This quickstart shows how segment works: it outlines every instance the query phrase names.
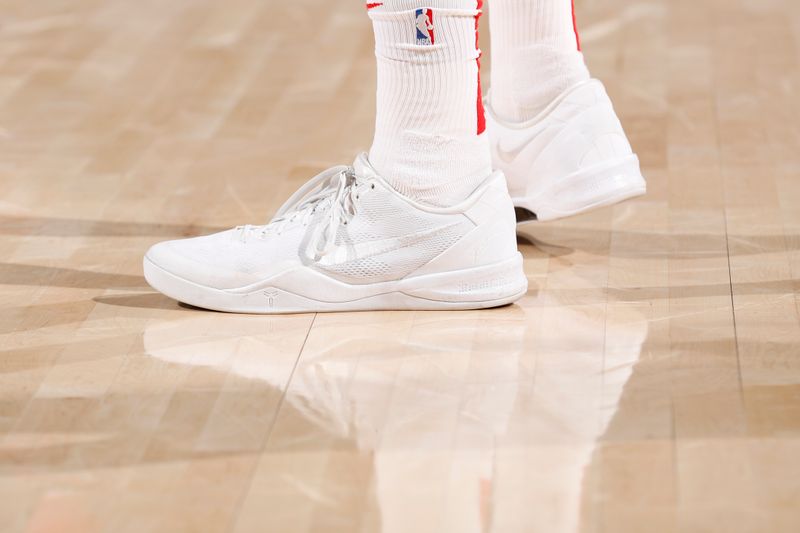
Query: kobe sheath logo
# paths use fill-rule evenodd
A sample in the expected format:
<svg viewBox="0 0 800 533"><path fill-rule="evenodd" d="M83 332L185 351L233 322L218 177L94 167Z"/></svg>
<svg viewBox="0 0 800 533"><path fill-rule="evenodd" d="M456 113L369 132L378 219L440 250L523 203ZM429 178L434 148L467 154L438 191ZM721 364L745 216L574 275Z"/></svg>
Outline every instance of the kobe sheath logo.
<svg viewBox="0 0 800 533"><path fill-rule="evenodd" d="M268 289L263 291L263 294L267 302L268 307L271 309L275 307L276 302L278 295L278 291L273 289Z"/></svg>
<svg viewBox="0 0 800 533"><path fill-rule="evenodd" d="M431 45L435 44L435 40L433 20L433 13L432 9L416 9L416 41L418 45Z"/></svg>

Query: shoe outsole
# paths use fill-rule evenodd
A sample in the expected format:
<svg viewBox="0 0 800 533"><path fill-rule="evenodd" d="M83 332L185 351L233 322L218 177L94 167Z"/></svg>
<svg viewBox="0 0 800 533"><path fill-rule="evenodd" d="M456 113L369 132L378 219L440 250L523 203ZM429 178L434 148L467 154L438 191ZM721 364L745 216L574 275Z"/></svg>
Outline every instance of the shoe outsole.
<svg viewBox="0 0 800 533"><path fill-rule="evenodd" d="M152 287L164 294L181 302L205 309L227 312L255 314L276 314L349 311L402 310L460 310L493 308L513 303L527 292L527 280L522 269L522 256L518 253L513 258L490 265L457 271L433 274L374 284L352 285L336 280L308 267L249 286L237 289L220 289L204 286L182 278L164 269L145 256L143 264L145 278ZM325 300L301 294L313 286L317 294L324 295Z"/></svg>
<svg viewBox="0 0 800 533"><path fill-rule="evenodd" d="M635 154L611 162L588 169L564 178L552 180L556 185L533 198L529 197L511 197L515 207L518 224L532 221L543 222L573 216L603 207L609 206L646 194L646 182L641 172L638 158Z"/></svg>

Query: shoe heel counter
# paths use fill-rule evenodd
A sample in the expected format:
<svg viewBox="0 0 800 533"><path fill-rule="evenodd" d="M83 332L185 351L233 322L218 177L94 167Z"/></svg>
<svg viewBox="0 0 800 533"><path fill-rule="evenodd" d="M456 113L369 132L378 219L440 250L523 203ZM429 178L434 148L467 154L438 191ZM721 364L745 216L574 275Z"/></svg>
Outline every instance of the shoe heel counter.
<svg viewBox="0 0 800 533"><path fill-rule="evenodd" d="M632 155L633 151L603 83L594 79L590 87L594 98L594 102L590 109L582 117L582 129L588 133L590 137L589 142L578 161L578 168L581 169Z"/></svg>
<svg viewBox="0 0 800 533"><path fill-rule="evenodd" d="M538 156L535 173L538 178L529 180L526 196L536 196L554 180L573 174L594 166L606 164L629 157L633 152L603 84L597 80L592 80L577 89L566 98L554 112L552 116L562 124L561 129L541 151Z"/></svg>
<svg viewBox="0 0 800 533"><path fill-rule="evenodd" d="M494 173L489 184L475 203L465 211L464 216L476 226L451 247L417 271L414 275L476 267L492 264L515 257L518 252L516 240L516 220L513 204L507 188L504 175L499 171Z"/></svg>

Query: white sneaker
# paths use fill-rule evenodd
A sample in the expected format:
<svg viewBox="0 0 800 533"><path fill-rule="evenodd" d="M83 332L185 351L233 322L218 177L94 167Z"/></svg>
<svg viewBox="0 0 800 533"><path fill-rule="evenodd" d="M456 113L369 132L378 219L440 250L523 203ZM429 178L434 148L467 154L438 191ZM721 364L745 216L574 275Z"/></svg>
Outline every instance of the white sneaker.
<svg viewBox="0 0 800 533"><path fill-rule="evenodd" d="M505 172L514 205L519 210L528 211L532 218L542 221L557 219L615 203L646 193L646 183L641 173L638 158L633 152L604 87L600 81L593 79L574 86L555 100L537 117L524 123L510 124L501 120L493 113L489 96L485 104L494 168Z"/></svg>
<svg viewBox="0 0 800 533"><path fill-rule="evenodd" d="M318 175L296 192L267 226L245 226L208 236L164 242L151 247L144 259L144 275L152 287L175 299L199 307L229 312L274 313L401 309L465 309L495 307L513 302L527 292L527 281L516 245L514 212L502 173L495 172L467 199L453 208L435 208L421 205L399 194L384 181L361 154L353 167L335 167Z"/></svg>

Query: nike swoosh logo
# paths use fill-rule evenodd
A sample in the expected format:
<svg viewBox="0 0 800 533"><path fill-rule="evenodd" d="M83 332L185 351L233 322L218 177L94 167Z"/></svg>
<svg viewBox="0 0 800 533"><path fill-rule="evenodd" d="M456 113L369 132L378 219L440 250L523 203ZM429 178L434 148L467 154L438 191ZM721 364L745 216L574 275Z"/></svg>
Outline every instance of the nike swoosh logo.
<svg viewBox="0 0 800 533"><path fill-rule="evenodd" d="M508 165L512 165L520 155L530 144L535 136L524 139L513 146L504 146L502 141L497 144L497 155L501 161Z"/></svg>
<svg viewBox="0 0 800 533"><path fill-rule="evenodd" d="M524 147L524 145L507 150L502 147L498 144L497 150L498 158L503 162L508 165L512 165L519 155L519 154Z"/></svg>
<svg viewBox="0 0 800 533"><path fill-rule="evenodd" d="M464 223L458 222L435 228L397 237L356 243L335 247L332 251L316 260L314 264L324 267L330 267L368 258L394 251L413 245Z"/></svg>
<svg viewBox="0 0 800 533"><path fill-rule="evenodd" d="M518 135L512 135L511 139L506 138L506 144L500 139L496 149L498 159L507 165L512 165L529 146L536 145L536 150L540 152L568 128L573 128L572 124L580 120L584 113L592 109L592 105L571 102L567 102L569 113L558 117L550 117L541 123L525 130L520 131ZM583 130L578 122L578 133Z"/></svg>

